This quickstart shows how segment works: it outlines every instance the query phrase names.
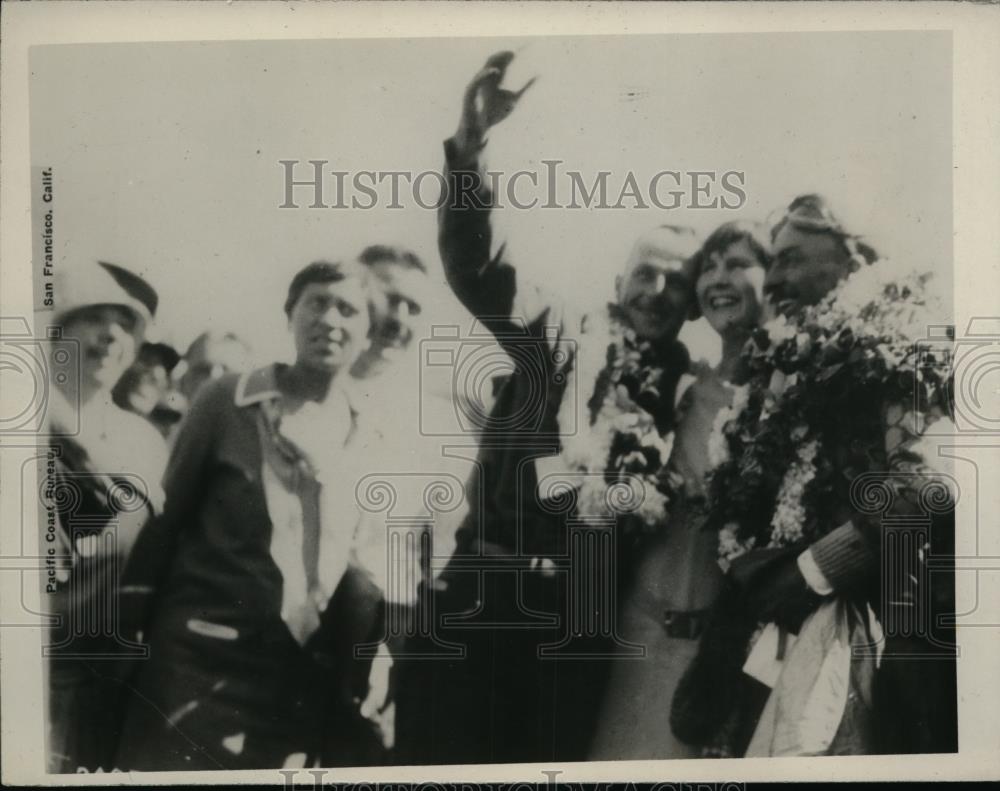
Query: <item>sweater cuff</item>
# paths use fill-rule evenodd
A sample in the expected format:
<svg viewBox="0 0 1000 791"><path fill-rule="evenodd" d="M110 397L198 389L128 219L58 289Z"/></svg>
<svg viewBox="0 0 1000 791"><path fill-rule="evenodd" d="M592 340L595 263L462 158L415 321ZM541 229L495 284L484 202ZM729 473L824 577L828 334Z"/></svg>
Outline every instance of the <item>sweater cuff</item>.
<svg viewBox="0 0 1000 791"><path fill-rule="evenodd" d="M805 579L811 590L822 596L827 596L833 592L833 588L816 563L815 559L810 549L807 549L797 557L797 564L802 575Z"/></svg>
<svg viewBox="0 0 1000 791"><path fill-rule="evenodd" d="M849 586L867 574L875 559L862 534L852 523L848 521L811 545L809 551L818 569L835 592Z"/></svg>

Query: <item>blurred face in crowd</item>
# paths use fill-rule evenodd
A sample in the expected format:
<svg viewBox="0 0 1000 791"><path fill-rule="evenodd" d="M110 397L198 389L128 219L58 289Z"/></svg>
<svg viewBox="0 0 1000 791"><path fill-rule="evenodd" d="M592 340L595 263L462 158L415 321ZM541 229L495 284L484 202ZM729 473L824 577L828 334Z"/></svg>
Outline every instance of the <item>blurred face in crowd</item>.
<svg viewBox="0 0 1000 791"><path fill-rule="evenodd" d="M238 339L231 337L218 337L208 336L204 343L195 348L186 359L186 369L179 382L179 386L182 392L189 400L193 398L202 385L209 381L219 378L228 373L245 371L249 364L247 347Z"/></svg>
<svg viewBox="0 0 1000 791"><path fill-rule="evenodd" d="M302 290L289 315L289 326L294 338L297 364L313 370L333 374L345 366L349 366L366 347L370 324L368 306L364 285L356 276L333 282L309 282Z"/></svg>
<svg viewBox="0 0 1000 791"><path fill-rule="evenodd" d="M686 319L693 298L692 285L685 269L685 259L652 243L640 243L634 251L617 283L618 300L632 327L640 337L649 340L674 339Z"/></svg>
<svg viewBox="0 0 1000 791"><path fill-rule="evenodd" d="M372 334L373 349L391 355L409 347L415 337L422 336L425 328L428 281L427 275L419 269L386 260L368 265L373 277L372 287L375 292L374 324Z"/></svg>
<svg viewBox="0 0 1000 791"><path fill-rule="evenodd" d="M134 365L129 373L132 374L128 399L132 409L140 414L147 415L151 413L170 390L170 384L169 375L164 365L155 363L142 363Z"/></svg>
<svg viewBox="0 0 1000 791"><path fill-rule="evenodd" d="M733 332L743 332L756 326L760 323L763 301L763 289L766 273L765 267L753 249L748 239L744 238L734 242L721 251L716 251L702 257L695 288L699 306L705 318L720 336L725 336Z"/></svg>
<svg viewBox="0 0 1000 791"><path fill-rule="evenodd" d="M135 359L143 330L142 322L133 312L124 307L116 305L95 305L73 311L63 321L63 336L79 342L79 358L82 387L91 390L110 390Z"/></svg>
<svg viewBox="0 0 1000 791"><path fill-rule="evenodd" d="M851 258L844 246L843 241L832 233L802 230L787 221L775 236L773 244L773 262L765 280L764 291L769 301L777 312L789 316L808 306L816 304L845 277L849 274Z"/></svg>

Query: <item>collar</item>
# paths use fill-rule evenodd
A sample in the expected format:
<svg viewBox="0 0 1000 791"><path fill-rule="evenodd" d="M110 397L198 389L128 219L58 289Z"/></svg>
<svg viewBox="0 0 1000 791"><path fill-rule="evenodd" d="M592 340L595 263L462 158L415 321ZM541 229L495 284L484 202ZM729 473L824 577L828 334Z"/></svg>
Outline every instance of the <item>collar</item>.
<svg viewBox="0 0 1000 791"><path fill-rule="evenodd" d="M240 408L280 398L280 392L276 384L278 364L272 364L241 374L236 384L234 400L235 406Z"/></svg>
<svg viewBox="0 0 1000 791"><path fill-rule="evenodd" d="M278 371L286 365L279 363L274 363L241 374L235 388L234 401L235 407L242 408L280 399L282 394L277 384ZM352 387L337 382L332 386L341 393L345 399L355 423L363 411L359 406L363 401Z"/></svg>

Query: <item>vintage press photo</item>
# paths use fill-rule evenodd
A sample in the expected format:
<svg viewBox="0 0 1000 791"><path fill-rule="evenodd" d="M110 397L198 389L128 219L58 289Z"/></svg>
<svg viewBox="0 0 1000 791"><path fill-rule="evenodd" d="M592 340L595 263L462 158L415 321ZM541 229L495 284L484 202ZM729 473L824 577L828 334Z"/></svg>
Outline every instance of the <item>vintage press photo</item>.
<svg viewBox="0 0 1000 791"><path fill-rule="evenodd" d="M495 35L321 37L35 43L26 53L30 265L18 270L31 311L3 310L4 380L31 381L3 410L4 498L13 505L22 562L3 634L39 640L27 695L35 777L52 784L99 772L186 772L196 783L256 769L285 782L354 767L366 778L405 767L541 766L599 767L603 779L710 769L714 779L740 779L739 759L813 758L821 762L862 756L951 760L982 747L963 719L964 630L991 624L979 525L996 513L977 500L997 423L997 318L956 308L972 270L956 263L955 40L951 29L815 29L626 34L606 31ZM5 667L4 696L18 676Z"/></svg>

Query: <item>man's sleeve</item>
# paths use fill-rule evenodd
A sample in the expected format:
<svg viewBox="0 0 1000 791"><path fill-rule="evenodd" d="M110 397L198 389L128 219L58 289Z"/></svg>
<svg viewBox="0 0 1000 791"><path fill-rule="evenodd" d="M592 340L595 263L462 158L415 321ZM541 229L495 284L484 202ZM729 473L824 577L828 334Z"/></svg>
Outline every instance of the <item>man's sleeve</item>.
<svg viewBox="0 0 1000 791"><path fill-rule="evenodd" d="M466 308L503 343L506 337L524 335L529 327L546 308L543 298L532 290L518 287L516 270L505 258L505 245L501 245L495 255L491 255L493 239L489 216L494 204L493 192L483 172L479 151L472 153L462 151L452 137L444 142L446 193L438 212L438 241L446 279L453 291Z"/></svg>
<svg viewBox="0 0 1000 791"><path fill-rule="evenodd" d="M812 544L798 559L799 568L810 588L818 594L826 595L847 589L862 583L878 570L878 546L873 546L872 537L861 531L851 520L838 527Z"/></svg>
<svg viewBox="0 0 1000 791"><path fill-rule="evenodd" d="M232 388L225 385L225 380L206 384L194 402L181 427L168 462L163 483L166 496L163 512L150 520L140 532L127 562L122 579L123 612L145 607L144 602L163 581L169 568L180 531L193 517L210 473L210 467L222 421L224 403L232 400Z"/></svg>
<svg viewBox="0 0 1000 791"><path fill-rule="evenodd" d="M935 510L947 510L948 504L954 502L953 479L947 473L933 445L925 440L927 427L945 418L939 409L925 415L910 411L901 405L894 404L887 407L884 414L886 465L885 483L891 493L890 513L896 516L931 515L926 513L925 503L930 495L936 500ZM876 516L845 523L814 543L799 560L799 566L813 590L820 593L843 590L863 582L870 575L880 571L881 517ZM929 494L928 487L934 487L934 494Z"/></svg>

